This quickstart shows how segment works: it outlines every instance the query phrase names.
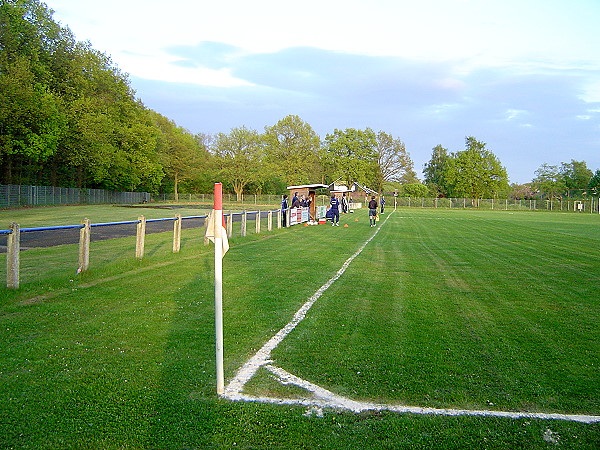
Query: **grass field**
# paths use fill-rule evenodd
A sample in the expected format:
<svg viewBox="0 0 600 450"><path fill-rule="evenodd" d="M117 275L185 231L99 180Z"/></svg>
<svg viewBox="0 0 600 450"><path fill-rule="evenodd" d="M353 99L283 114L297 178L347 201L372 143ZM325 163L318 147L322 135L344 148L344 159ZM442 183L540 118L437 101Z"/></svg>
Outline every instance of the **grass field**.
<svg viewBox="0 0 600 450"><path fill-rule="evenodd" d="M387 411L355 413L329 408L237 402L217 397L215 389L212 247L204 247L198 231L184 230L181 254L170 254L171 234L149 235L145 260L134 260L125 239L93 244L90 272L76 276L68 255L77 254L76 246L24 251L23 261L30 269L43 266L37 278L29 275L19 291L0 290L0 448L172 448L241 447L316 448L599 448L600 424L556 420L402 414ZM298 377L352 400L436 408L600 415L600 217L596 215L520 212L400 209L380 223L380 231L272 354L273 363ZM342 217L349 227L298 227L231 239L231 248L224 261L225 382L272 336L290 321L293 315L372 235L365 212ZM262 368L244 389L255 397L301 398L307 393L296 386L283 385ZM39 225L49 218L31 217L26 220ZM106 210L102 220L119 220L108 217L116 210ZM52 207L38 213L54 215Z"/></svg>

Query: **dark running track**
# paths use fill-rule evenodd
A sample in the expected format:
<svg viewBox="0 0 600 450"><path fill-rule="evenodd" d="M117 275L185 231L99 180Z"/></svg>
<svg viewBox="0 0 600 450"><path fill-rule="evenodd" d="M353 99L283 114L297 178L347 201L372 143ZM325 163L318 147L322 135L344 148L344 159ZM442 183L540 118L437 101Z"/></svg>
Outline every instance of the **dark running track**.
<svg viewBox="0 0 600 450"><path fill-rule="evenodd" d="M21 251L33 248L49 247L67 244L75 244L79 243L79 239L80 229L74 229L54 230L22 232L20 236ZM136 224L125 224L121 225L111 225L95 227L92 228L90 238L92 242L125 237L135 237L137 232ZM173 231L173 221L163 221L159 222L146 222L146 234L150 234L171 231ZM182 229L199 228L204 227L204 218L187 219L182 221ZM7 235L0 235L0 253L6 253Z"/></svg>
<svg viewBox="0 0 600 450"><path fill-rule="evenodd" d="M67 229L21 232L20 239L20 244L21 250L36 248L50 247L68 244L78 244L79 240L80 228ZM91 242L127 237L135 237L137 233L137 227L134 222L133 224L108 225L92 227L90 238ZM149 234L173 231L173 220L166 221L146 222L146 234ZM204 226L205 218L191 218L182 220L182 229L203 228ZM0 234L0 253L6 253L6 248L8 235ZM242 213L233 213L233 221L237 222L241 221ZM248 217L256 216L256 211L248 211ZM168 207L163 206L161 209L178 209L178 206ZM261 211L262 218L268 211Z"/></svg>

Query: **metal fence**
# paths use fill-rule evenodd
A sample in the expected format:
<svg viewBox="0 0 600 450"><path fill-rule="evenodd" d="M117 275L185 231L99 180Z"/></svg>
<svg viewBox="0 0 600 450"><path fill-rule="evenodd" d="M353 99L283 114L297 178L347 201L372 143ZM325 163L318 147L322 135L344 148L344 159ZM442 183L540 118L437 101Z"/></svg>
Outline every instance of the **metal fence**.
<svg viewBox="0 0 600 450"><path fill-rule="evenodd" d="M40 186L0 185L0 208L27 206L59 205L72 204L128 204L154 201L163 202L174 202L174 194L161 194L153 197L147 192L125 192L90 189L67 188ZM517 210L578 212L599 213L599 198L590 198L581 200L569 199L477 199L455 198L427 198L395 197L386 195L386 206L433 208L452 208L494 210ZM244 194L239 202L235 194L223 194L223 201L241 205L269 205L278 206L282 200L280 195L268 195ZM179 194L179 202L186 202L213 203L213 193L209 194ZM319 195L316 200L319 205L328 205L329 197L325 195ZM366 196L364 202L369 202Z"/></svg>
<svg viewBox="0 0 600 450"><path fill-rule="evenodd" d="M577 199L480 199L454 198L436 198L394 197L390 194L385 196L386 200L386 207L433 208L468 209L493 210L528 211L554 211L599 213L599 198ZM223 194L223 202L238 204L241 208L245 205L269 205L278 206L281 201L281 195L266 195L244 194L239 202L234 194ZM179 202L189 202L212 203L213 199L213 194L180 194ZM162 194L152 199L161 202L170 202L174 201L172 194ZM368 203L370 197L364 197L351 203L351 209L360 208L363 203ZM315 202L319 205L328 205L329 197L325 195L318 195Z"/></svg>
<svg viewBox="0 0 600 450"><path fill-rule="evenodd" d="M454 198L421 198L399 197L390 199L389 196L386 203L387 206L431 208L469 209L492 210L523 211L549 211L578 212L599 213L599 198L591 198L582 200L568 199L556 199L552 200L540 199L476 199Z"/></svg>
<svg viewBox="0 0 600 450"><path fill-rule="evenodd" d="M95 189L63 188L59 187L45 186L7 185L0 185L0 208L27 206L62 205L71 204L113 204L150 202L150 194L143 192L124 192Z"/></svg>

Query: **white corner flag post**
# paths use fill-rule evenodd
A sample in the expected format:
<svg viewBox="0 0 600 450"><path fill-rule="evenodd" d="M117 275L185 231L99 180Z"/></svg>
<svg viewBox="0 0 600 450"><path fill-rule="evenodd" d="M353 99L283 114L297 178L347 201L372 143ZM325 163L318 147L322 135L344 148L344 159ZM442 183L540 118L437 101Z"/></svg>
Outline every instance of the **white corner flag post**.
<svg viewBox="0 0 600 450"><path fill-rule="evenodd" d="M216 364L217 394L222 395L224 391L223 347L222 292L222 258L229 248L225 226L223 223L222 198L222 183L215 183L214 190L214 208L211 220L208 225L205 235L215 243L215 322L216 346Z"/></svg>

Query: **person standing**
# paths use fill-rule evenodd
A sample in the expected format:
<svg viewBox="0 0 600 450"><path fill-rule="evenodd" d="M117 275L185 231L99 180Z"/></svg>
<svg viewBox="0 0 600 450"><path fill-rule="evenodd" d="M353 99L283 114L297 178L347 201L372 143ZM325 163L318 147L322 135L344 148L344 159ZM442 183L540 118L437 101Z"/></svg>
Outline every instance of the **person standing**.
<svg viewBox="0 0 600 450"><path fill-rule="evenodd" d="M380 213L382 214L384 213L385 197L382 195L380 202L381 210L380 208Z"/></svg>
<svg viewBox="0 0 600 450"><path fill-rule="evenodd" d="M284 194L282 198L281 206L282 218L282 227L286 229L287 222L288 202L287 197L288 199L288 194Z"/></svg>
<svg viewBox="0 0 600 450"><path fill-rule="evenodd" d="M291 207L294 208L299 208L300 206L300 201L297 195L299 194L296 192L293 197Z"/></svg>
<svg viewBox="0 0 600 450"><path fill-rule="evenodd" d="M372 196L371 199L368 204L370 225L371 227L375 227L376 224L377 208L378 205L376 199L375 201L375 196Z"/></svg>
<svg viewBox="0 0 600 450"><path fill-rule="evenodd" d="M342 199L341 202L342 208L342 212L343 214L347 214L348 212L348 200L346 196L346 193L343 193Z"/></svg>
<svg viewBox="0 0 600 450"><path fill-rule="evenodd" d="M335 194L331 194L330 206L330 210L332 215L332 226L339 226L339 209L340 203L338 199L336 198Z"/></svg>

